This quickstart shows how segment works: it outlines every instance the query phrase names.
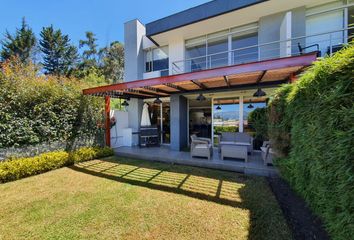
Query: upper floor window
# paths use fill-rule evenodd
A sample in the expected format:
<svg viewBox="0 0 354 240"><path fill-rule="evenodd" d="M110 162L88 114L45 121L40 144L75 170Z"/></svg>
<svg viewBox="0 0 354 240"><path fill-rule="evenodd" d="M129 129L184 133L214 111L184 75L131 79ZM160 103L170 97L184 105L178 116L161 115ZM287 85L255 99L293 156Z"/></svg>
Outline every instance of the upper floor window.
<svg viewBox="0 0 354 240"><path fill-rule="evenodd" d="M232 35L232 64L240 64L244 63L257 61L259 57L258 42L258 28L257 24L250 24L244 26L231 29Z"/></svg>
<svg viewBox="0 0 354 240"><path fill-rule="evenodd" d="M346 1L336 1L306 9L306 40L304 44L307 46L318 45L321 56L328 55L340 49L346 43L352 39L354 33L353 29L354 8L352 0ZM317 49L311 48L307 51L312 51Z"/></svg>
<svg viewBox="0 0 354 240"><path fill-rule="evenodd" d="M167 46L159 48L151 49L147 51L145 51L145 72L159 71L163 70L167 70L169 67L168 47L169 46Z"/></svg>
<svg viewBox="0 0 354 240"><path fill-rule="evenodd" d="M258 43L258 23L254 23L226 30L185 41L185 54L186 58L185 65L185 71L195 71L219 67L246 62L257 61L258 59L258 47L256 46Z"/></svg>

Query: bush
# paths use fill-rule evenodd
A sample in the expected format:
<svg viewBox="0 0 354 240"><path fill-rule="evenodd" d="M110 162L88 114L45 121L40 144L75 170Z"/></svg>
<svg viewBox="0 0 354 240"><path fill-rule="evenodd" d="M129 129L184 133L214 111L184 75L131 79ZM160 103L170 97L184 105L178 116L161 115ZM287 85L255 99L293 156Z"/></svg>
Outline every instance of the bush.
<svg viewBox="0 0 354 240"><path fill-rule="evenodd" d="M114 153L112 149L108 147L103 148L95 147L84 147L75 151L70 154L70 158L73 163L76 163L85 161L90 160L96 158L107 157L113 155Z"/></svg>
<svg viewBox="0 0 354 240"><path fill-rule="evenodd" d="M290 149L290 140L291 118L286 114L286 110L288 106L287 98L294 85L293 84L284 85L277 90L275 94L269 103L268 108L268 113L269 117L268 122L268 136L272 143L272 145L278 156L285 157L283 156L288 156Z"/></svg>
<svg viewBox="0 0 354 240"><path fill-rule="evenodd" d="M255 138L261 141L267 140L268 138L268 112L267 108L257 108L251 112L248 116L248 123L251 129L255 130Z"/></svg>
<svg viewBox="0 0 354 240"><path fill-rule="evenodd" d="M88 86L77 79L71 79L63 77L47 76L41 75L35 65L19 63L15 58L2 64L2 71L0 71L0 148L34 145L39 143L59 141L66 141L72 144L78 137L83 138L94 139L100 131L97 124L102 119L103 101L89 96L82 96L82 89Z"/></svg>
<svg viewBox="0 0 354 240"><path fill-rule="evenodd" d="M238 126L215 126L214 128L215 134L220 134L222 132L238 132Z"/></svg>
<svg viewBox="0 0 354 240"><path fill-rule="evenodd" d="M353 220L354 216L354 163L353 159L354 153L354 71L354 46L353 45L332 56L317 62L292 86L283 87L277 94L270 106L270 137L277 149L281 149L289 156L276 160L281 172L295 190L302 195L316 213L322 218L329 233L333 239L351 239L354 234ZM291 136L291 148L287 149L290 143ZM282 138L285 143L281 143Z"/></svg>
<svg viewBox="0 0 354 240"><path fill-rule="evenodd" d="M59 168L70 165L77 162L80 162L113 155L113 150L107 147L103 148L93 147L86 147L75 151L70 154L64 151L58 151L39 155L39 156L28 158L11 159L0 163L0 182L2 183L17 180L26 177L42 173Z"/></svg>

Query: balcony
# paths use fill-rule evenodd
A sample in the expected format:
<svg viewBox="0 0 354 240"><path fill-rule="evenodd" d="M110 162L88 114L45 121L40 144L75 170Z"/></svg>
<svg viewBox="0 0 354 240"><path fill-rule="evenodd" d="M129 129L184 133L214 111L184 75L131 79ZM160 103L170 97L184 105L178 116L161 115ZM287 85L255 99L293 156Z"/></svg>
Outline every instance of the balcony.
<svg viewBox="0 0 354 240"><path fill-rule="evenodd" d="M172 63L172 75L211 69L227 66L236 65L273 59L295 56L310 52L317 51L319 57L323 57L327 55L331 55L342 48L347 43L353 39L352 33L354 29L353 27L338 30L305 36L259 44L217 53L202 56L178 61Z"/></svg>

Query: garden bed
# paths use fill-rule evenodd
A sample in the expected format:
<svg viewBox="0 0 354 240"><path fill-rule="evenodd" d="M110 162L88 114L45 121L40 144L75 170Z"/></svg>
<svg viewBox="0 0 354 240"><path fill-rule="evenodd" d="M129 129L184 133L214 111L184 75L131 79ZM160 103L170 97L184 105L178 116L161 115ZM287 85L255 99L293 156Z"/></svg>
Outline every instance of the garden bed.
<svg viewBox="0 0 354 240"><path fill-rule="evenodd" d="M268 178L269 184L276 198L293 233L294 240L315 239L328 240L330 239L327 233L324 228L322 221L316 216L312 212L309 208L306 203L302 198L295 194L288 184L281 178Z"/></svg>

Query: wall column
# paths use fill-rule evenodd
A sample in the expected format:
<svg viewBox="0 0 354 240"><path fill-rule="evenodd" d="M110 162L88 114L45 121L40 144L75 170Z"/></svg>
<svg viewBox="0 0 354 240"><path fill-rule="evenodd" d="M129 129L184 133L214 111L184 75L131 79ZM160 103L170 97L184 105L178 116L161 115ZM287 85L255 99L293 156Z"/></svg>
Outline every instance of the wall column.
<svg viewBox="0 0 354 240"><path fill-rule="evenodd" d="M187 119L188 103L187 99L183 96L177 95L172 95L170 99L170 111L171 141L171 149L179 151L188 146L188 132L187 134L188 124Z"/></svg>
<svg viewBox="0 0 354 240"><path fill-rule="evenodd" d="M239 132L243 132L244 130L243 128L244 122L243 118L244 114L244 110L243 112L244 106L244 100L243 96L240 96L239 99Z"/></svg>
<svg viewBox="0 0 354 240"><path fill-rule="evenodd" d="M111 145L110 127L110 98L109 96L105 96L105 140L106 146L110 147Z"/></svg>

